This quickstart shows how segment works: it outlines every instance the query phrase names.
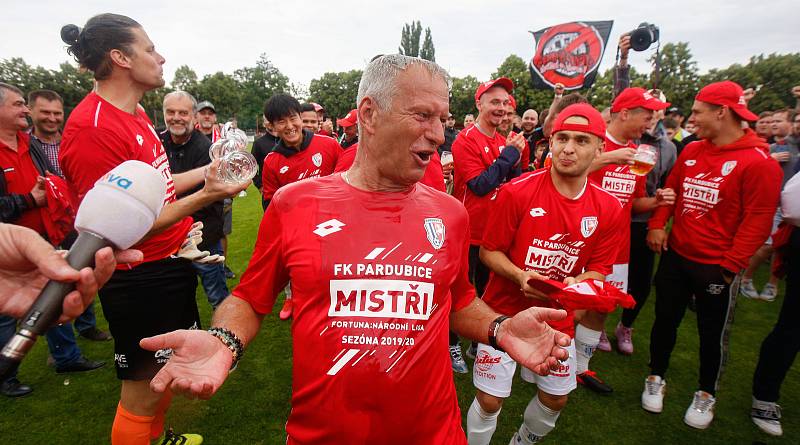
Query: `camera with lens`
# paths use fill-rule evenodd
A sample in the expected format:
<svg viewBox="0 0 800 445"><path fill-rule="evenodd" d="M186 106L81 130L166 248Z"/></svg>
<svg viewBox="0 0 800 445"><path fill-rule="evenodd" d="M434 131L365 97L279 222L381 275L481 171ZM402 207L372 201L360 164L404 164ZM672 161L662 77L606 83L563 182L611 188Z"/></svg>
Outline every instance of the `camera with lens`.
<svg viewBox="0 0 800 445"><path fill-rule="evenodd" d="M655 42L659 40L659 28L655 25L645 22L640 24L637 28L629 32L631 38L630 40L631 48L636 51L642 51L646 50Z"/></svg>

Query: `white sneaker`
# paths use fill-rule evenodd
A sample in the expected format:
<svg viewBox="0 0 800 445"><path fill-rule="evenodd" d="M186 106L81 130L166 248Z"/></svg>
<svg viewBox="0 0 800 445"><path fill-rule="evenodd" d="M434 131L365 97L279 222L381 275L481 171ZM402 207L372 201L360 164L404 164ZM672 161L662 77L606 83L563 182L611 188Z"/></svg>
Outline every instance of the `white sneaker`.
<svg viewBox="0 0 800 445"><path fill-rule="evenodd" d="M772 402L765 402L753 398L753 401L750 415L753 422L763 431L768 434L775 436L781 436L783 432L782 427L780 422L781 414L780 406Z"/></svg>
<svg viewBox="0 0 800 445"><path fill-rule="evenodd" d="M714 408L716 401L715 397L704 391L697 391L694 395L693 401L692 403L685 413L684 422L691 427L699 429L706 429L710 424L714 416Z"/></svg>
<svg viewBox="0 0 800 445"><path fill-rule="evenodd" d="M755 299L760 299L759 293L753 284L753 279L742 279L740 284L739 291L741 294L748 298Z"/></svg>
<svg viewBox="0 0 800 445"><path fill-rule="evenodd" d="M641 397L642 408L648 412L657 413L661 413L663 409L663 401L665 393L666 381L659 376L651 375L646 378L644 390Z"/></svg>
<svg viewBox="0 0 800 445"><path fill-rule="evenodd" d="M759 297L762 300L770 302L775 300L777 293L777 287L771 283L767 283L764 288Z"/></svg>

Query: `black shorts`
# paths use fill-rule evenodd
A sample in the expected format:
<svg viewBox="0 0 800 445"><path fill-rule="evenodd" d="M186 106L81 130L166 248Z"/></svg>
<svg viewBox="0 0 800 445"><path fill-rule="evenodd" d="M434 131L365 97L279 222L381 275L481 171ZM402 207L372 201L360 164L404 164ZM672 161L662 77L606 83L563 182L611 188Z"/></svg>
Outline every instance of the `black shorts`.
<svg viewBox="0 0 800 445"><path fill-rule="evenodd" d="M118 378L122 380L143 380L152 378L167 361L171 351L147 351L139 347L139 341L144 338L180 329L200 328L200 321L195 296L197 284L196 274L191 262L184 259L167 258L162 260L142 264L131 270L117 270L108 282L99 292L102 309L114 339L115 364Z"/></svg>

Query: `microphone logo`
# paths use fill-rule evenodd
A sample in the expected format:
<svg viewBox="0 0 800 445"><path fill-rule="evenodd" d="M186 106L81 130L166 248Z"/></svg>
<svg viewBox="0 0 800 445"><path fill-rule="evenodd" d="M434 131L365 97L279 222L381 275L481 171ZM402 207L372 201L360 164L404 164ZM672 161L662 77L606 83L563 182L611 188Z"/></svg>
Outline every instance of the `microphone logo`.
<svg viewBox="0 0 800 445"><path fill-rule="evenodd" d="M126 190L134 183L131 180L121 176L110 172L107 176L107 182L115 185L125 190Z"/></svg>

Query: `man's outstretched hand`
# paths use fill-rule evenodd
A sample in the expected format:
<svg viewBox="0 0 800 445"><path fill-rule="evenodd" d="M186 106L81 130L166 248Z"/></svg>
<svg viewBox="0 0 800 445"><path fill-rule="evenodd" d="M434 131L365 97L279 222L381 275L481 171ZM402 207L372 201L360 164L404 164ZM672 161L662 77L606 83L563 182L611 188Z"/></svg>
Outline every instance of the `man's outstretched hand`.
<svg viewBox="0 0 800 445"><path fill-rule="evenodd" d="M180 393L189 398L209 399L219 388L227 377L233 358L232 352L218 339L205 330L179 330L156 336L142 339L139 344L144 350L155 351L163 349L172 349L172 356L151 381L150 387L154 392L161 393L168 389L175 393Z"/></svg>
<svg viewBox="0 0 800 445"><path fill-rule="evenodd" d="M509 354L513 359L527 368L541 375L546 375L562 361L568 358L568 351L564 348L570 345L571 340L568 335L555 330L548 325L547 321L556 321L564 319L567 315L567 311L537 307L532 307L517 314L512 318L501 323L497 338L499 346Z"/></svg>

